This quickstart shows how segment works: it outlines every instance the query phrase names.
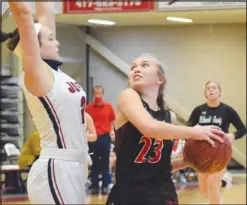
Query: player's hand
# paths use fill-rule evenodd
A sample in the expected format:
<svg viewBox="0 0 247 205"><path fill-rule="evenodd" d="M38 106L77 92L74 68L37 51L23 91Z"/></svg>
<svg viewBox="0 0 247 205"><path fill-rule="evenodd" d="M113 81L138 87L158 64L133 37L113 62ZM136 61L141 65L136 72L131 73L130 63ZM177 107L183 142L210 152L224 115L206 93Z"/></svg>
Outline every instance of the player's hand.
<svg viewBox="0 0 247 205"><path fill-rule="evenodd" d="M28 2L24 2L19 0L20 1L9 1L11 0L8 1L10 9L12 13L18 15L19 13L26 14L32 14L32 9L29 3Z"/></svg>
<svg viewBox="0 0 247 205"><path fill-rule="evenodd" d="M235 140L235 135L232 133L227 133L226 136L229 140L231 144L232 142L233 144L234 138Z"/></svg>
<svg viewBox="0 0 247 205"><path fill-rule="evenodd" d="M221 136L225 136L225 134L219 127L215 126L205 126L195 125L197 126L193 127L194 131L194 135L191 138L195 140L204 140L211 144L214 148L215 146L215 144L213 140L216 140L220 142L221 143L225 142L224 141Z"/></svg>

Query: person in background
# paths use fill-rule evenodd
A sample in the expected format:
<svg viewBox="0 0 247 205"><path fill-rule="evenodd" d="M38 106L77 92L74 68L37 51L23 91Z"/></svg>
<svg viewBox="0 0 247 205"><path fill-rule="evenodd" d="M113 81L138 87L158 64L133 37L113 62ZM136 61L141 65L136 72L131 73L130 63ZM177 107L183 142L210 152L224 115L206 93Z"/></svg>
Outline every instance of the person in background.
<svg viewBox="0 0 247 205"><path fill-rule="evenodd" d="M208 81L205 86L205 91L204 89L206 99L206 103L205 103L194 108L188 121L188 126L193 126L197 125L206 126L212 125L217 126L221 128L223 132L227 133L226 135L229 139L232 142L243 137L246 133L246 128L236 111L230 106L222 102L220 98L221 96L221 87L218 82L212 81ZM223 204L223 198L220 191L222 184L222 179L226 171L226 168L220 172L212 174L206 174L198 173L198 177L200 192L208 198L209 204ZM236 129L236 133L229 133L229 127L231 123Z"/></svg>
<svg viewBox="0 0 247 205"><path fill-rule="evenodd" d="M95 124L97 136L97 140L93 143L89 143L90 152L93 152L94 154L92 157L93 162L91 175L92 179L92 186L91 184L92 193L95 194L99 193L99 175L101 172L103 179L102 190L102 194L108 194L107 188L109 183L109 163L110 153L111 139L110 132L112 135L112 126L115 119L115 113L113 108L111 104L103 100L104 94L104 88L99 85L93 88L93 102L87 105L86 112L90 114Z"/></svg>
<svg viewBox="0 0 247 205"><path fill-rule="evenodd" d="M41 149L40 146L40 135L38 131L34 131L28 138L25 143L21 152L21 155L19 156L18 163L20 169L23 169L28 167L30 168L35 161L39 158Z"/></svg>

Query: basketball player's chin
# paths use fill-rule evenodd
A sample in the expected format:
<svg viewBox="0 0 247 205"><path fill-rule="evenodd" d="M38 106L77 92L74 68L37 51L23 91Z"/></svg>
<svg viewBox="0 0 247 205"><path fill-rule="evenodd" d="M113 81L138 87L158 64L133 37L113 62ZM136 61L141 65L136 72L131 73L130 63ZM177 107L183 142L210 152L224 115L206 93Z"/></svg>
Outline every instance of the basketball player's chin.
<svg viewBox="0 0 247 205"><path fill-rule="evenodd" d="M137 91L143 88L144 87L144 83L140 81L138 82L136 82L131 85L132 89L136 90Z"/></svg>
<svg viewBox="0 0 247 205"><path fill-rule="evenodd" d="M208 99L209 100L213 101L219 99L217 97L213 96L209 96Z"/></svg>
<svg viewBox="0 0 247 205"><path fill-rule="evenodd" d="M58 54L54 59L54 60L59 61L60 61L60 56Z"/></svg>
<svg viewBox="0 0 247 205"><path fill-rule="evenodd" d="M59 61L60 59L59 51L56 51L58 52L54 53L54 60L55 60Z"/></svg>

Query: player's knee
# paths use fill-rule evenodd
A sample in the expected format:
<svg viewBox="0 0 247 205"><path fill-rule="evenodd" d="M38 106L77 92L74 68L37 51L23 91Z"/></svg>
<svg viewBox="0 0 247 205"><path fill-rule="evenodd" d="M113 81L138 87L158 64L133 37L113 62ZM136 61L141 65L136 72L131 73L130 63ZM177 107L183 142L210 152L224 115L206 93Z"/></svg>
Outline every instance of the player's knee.
<svg viewBox="0 0 247 205"><path fill-rule="evenodd" d="M221 179L222 178L214 174L211 175L210 174L207 180L208 187L211 187L213 189L217 189L221 187L221 182L222 184Z"/></svg>

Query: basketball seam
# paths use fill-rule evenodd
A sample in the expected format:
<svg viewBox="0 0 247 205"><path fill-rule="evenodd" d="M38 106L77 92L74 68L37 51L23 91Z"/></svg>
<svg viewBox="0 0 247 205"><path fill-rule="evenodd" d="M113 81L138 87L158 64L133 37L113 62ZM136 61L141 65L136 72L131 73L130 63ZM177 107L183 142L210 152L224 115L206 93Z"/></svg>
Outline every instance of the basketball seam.
<svg viewBox="0 0 247 205"><path fill-rule="evenodd" d="M230 150L232 153L232 149L230 149L226 144L225 147L224 151L227 152L225 150L226 148ZM225 158L225 155L224 156ZM228 163L229 163L229 162L228 161ZM228 165L228 164L227 163L227 165Z"/></svg>
<svg viewBox="0 0 247 205"><path fill-rule="evenodd" d="M220 146L219 146L214 157L212 159L210 163L207 163L211 165L210 166L214 163L213 162L217 155L219 150ZM205 169L207 168L203 168L203 171L207 170ZM211 149L209 148L211 147L207 148L207 149Z"/></svg>
<svg viewBox="0 0 247 205"><path fill-rule="evenodd" d="M211 147L206 147L208 148L205 148L199 152L195 155L195 160L199 154L204 151L210 148ZM192 164L190 165L197 164L196 161L197 160L193 161L194 162L189 164ZM186 159L186 156L185 157Z"/></svg>
<svg viewBox="0 0 247 205"><path fill-rule="evenodd" d="M211 147L206 147L208 148L205 148L196 154L196 157L202 152L210 148Z"/></svg>
<svg viewBox="0 0 247 205"><path fill-rule="evenodd" d="M225 154L226 156L226 150L225 150L227 146L226 145L225 143L224 146L224 163L226 163L226 159Z"/></svg>
<svg viewBox="0 0 247 205"><path fill-rule="evenodd" d="M231 146L230 148L229 146L225 144L225 148L226 147L230 150L231 150Z"/></svg>
<svg viewBox="0 0 247 205"><path fill-rule="evenodd" d="M217 155L222 144L220 144L220 146L219 146L217 151L211 163L211 165L212 165L214 161L217 156Z"/></svg>
<svg viewBox="0 0 247 205"><path fill-rule="evenodd" d="M229 149L231 149L226 143L225 146Z"/></svg>

